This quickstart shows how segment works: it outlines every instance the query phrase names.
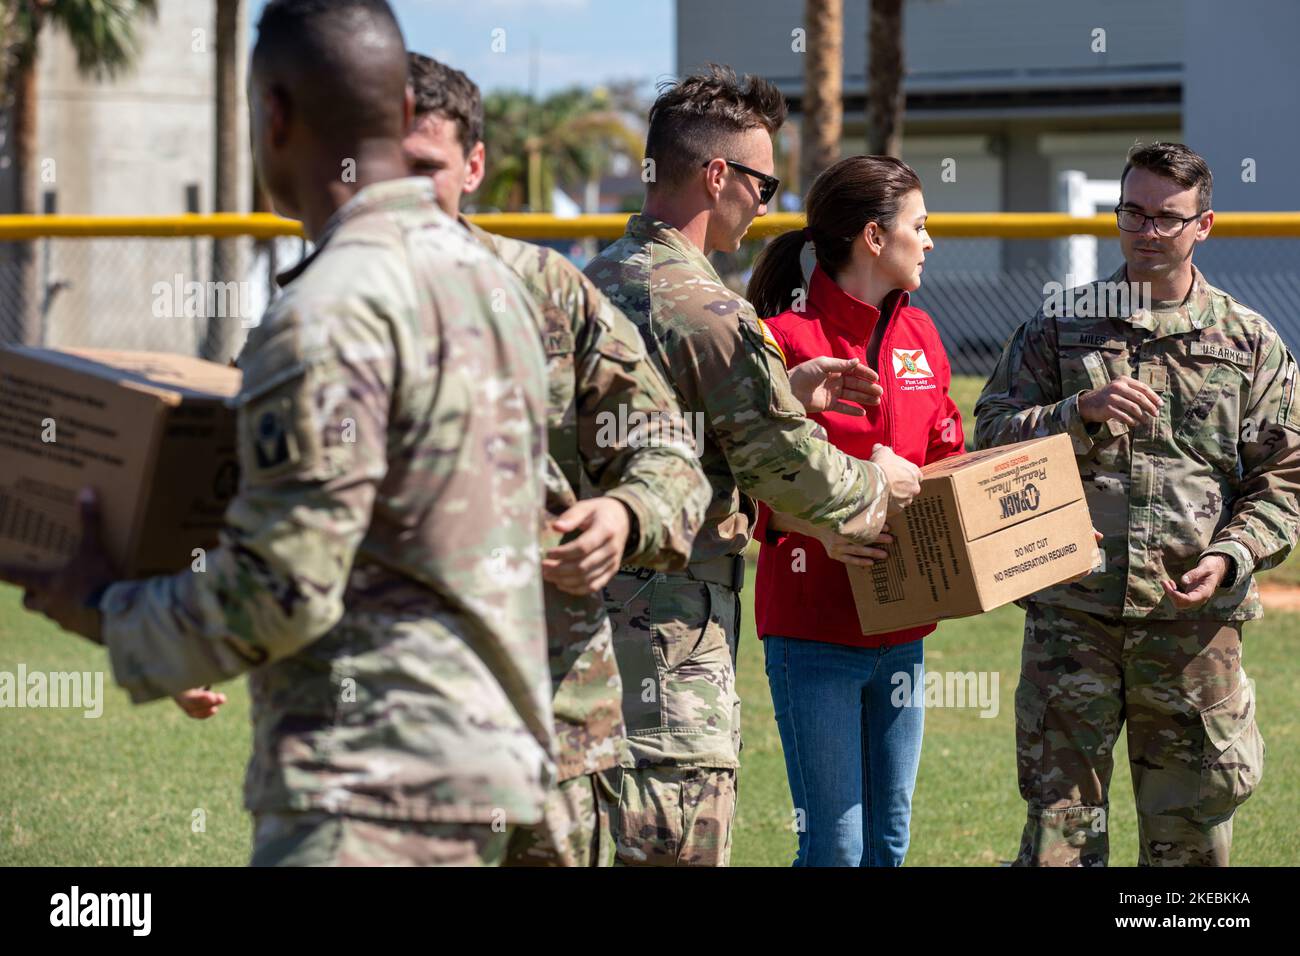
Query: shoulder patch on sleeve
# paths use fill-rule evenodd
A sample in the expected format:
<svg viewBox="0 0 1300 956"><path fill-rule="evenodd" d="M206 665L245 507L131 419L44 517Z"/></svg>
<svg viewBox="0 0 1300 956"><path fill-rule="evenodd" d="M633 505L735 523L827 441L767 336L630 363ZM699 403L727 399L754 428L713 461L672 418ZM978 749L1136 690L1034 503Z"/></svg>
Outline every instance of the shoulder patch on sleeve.
<svg viewBox="0 0 1300 956"><path fill-rule="evenodd" d="M780 357L783 365L788 366L786 355L765 321L758 317L756 320L761 331L764 343L768 345L775 350Z"/></svg>
<svg viewBox="0 0 1300 956"><path fill-rule="evenodd" d="M248 464L259 477L270 477L292 469L302 458L296 431L296 411L292 399L285 395L276 395L250 407L248 411L250 460Z"/></svg>

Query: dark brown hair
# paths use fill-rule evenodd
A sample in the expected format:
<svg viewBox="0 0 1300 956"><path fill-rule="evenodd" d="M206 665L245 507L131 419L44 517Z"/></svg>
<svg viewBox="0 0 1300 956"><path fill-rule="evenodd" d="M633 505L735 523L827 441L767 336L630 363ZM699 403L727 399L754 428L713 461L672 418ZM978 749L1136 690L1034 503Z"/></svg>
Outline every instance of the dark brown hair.
<svg viewBox="0 0 1300 956"><path fill-rule="evenodd" d="M658 97L650 110L645 155L654 161L654 179L647 185L650 190L658 184L679 185L706 162L717 157L727 158L736 136L750 129L761 128L774 135L786 118L787 106L783 96L775 86L761 77L747 74L742 82L730 66L708 64L702 72L690 75L675 83L660 84Z"/></svg>
<svg viewBox="0 0 1300 956"><path fill-rule="evenodd" d="M862 155L844 158L820 173L806 196L807 236L804 229L788 231L772 240L759 256L745 294L761 317L771 317L789 309L804 281L799 260L804 242L812 240L818 266L833 279L838 277L850 260L853 242L873 220L885 231L893 227L905 195L922 188L920 179L912 168L894 157Z"/></svg>
<svg viewBox="0 0 1300 956"><path fill-rule="evenodd" d="M467 156L476 143L483 139L484 113L481 94L478 87L465 73L424 55L408 51L409 80L414 92L416 118L435 113L455 125L463 152Z"/></svg>
<svg viewBox="0 0 1300 956"><path fill-rule="evenodd" d="M1198 214L1211 208L1213 177L1208 165L1203 158L1184 144L1158 142L1144 145L1139 144L1130 149L1121 178L1121 188L1130 169L1140 168L1172 180L1185 189L1196 188L1198 196Z"/></svg>

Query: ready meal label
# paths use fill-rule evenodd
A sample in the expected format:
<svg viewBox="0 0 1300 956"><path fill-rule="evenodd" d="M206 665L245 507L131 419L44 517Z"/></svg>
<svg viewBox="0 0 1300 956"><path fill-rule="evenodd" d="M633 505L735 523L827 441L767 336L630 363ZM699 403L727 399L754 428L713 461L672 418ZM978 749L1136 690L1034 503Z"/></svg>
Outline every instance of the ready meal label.
<svg viewBox="0 0 1300 956"><path fill-rule="evenodd" d="M1006 520L1037 511L1042 503L1042 489L1048 478L1046 466L1047 456L1022 455L1004 462L998 462L992 475L978 482L978 486L985 496L986 503L992 505L999 520Z"/></svg>

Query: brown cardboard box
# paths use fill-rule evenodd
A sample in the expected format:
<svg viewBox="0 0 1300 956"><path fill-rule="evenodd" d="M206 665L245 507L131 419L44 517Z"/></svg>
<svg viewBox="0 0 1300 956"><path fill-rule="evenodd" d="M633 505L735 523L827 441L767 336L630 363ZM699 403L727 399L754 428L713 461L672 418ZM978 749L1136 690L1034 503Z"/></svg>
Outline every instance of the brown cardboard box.
<svg viewBox="0 0 1300 956"><path fill-rule="evenodd" d="M93 486L100 494L106 548L125 578L177 571L191 564L193 548L212 548L238 479L234 410L226 402L239 391L240 371L190 357L154 353L94 350L58 350L18 347L0 350L0 561L40 570L60 565L74 549L79 535L76 499L80 487Z"/></svg>
<svg viewBox="0 0 1300 956"><path fill-rule="evenodd" d="M847 568L864 634L880 633L956 617L978 614L1086 572L1100 559L1070 437L1059 435L953 457L924 468L921 492L909 507L888 517L895 540L889 559L867 568Z"/></svg>

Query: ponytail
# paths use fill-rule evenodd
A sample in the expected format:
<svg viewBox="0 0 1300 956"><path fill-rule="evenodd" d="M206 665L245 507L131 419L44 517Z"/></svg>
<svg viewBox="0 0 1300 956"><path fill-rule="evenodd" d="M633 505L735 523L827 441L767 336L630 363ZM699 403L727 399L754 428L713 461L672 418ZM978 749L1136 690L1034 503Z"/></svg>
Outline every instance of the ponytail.
<svg viewBox="0 0 1300 956"><path fill-rule="evenodd" d="M805 286L800 261L803 246L806 241L804 230L791 230L780 235L765 247L756 261L746 292L746 297L753 305L758 315L763 318L769 318L792 308L796 294Z"/></svg>

